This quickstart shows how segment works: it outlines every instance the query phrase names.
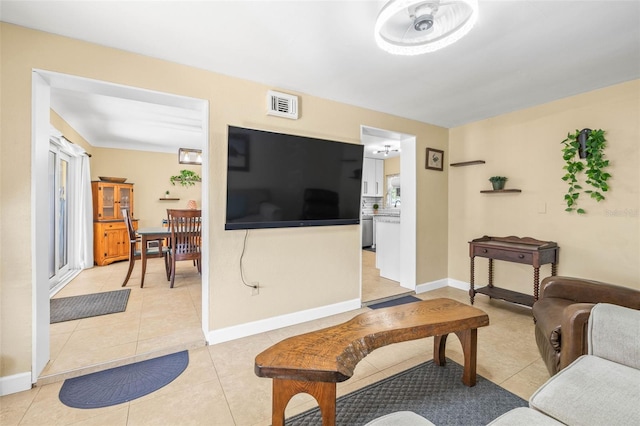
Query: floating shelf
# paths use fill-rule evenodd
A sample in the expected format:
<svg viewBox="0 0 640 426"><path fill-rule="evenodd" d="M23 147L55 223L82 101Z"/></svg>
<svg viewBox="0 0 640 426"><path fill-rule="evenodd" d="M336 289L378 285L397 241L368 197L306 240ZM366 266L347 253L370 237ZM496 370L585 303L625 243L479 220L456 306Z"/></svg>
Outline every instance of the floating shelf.
<svg viewBox="0 0 640 426"><path fill-rule="evenodd" d="M479 192L484 193L519 193L523 191L519 189L503 189L501 190L482 190Z"/></svg>
<svg viewBox="0 0 640 426"><path fill-rule="evenodd" d="M474 165L481 164L485 164L485 161L483 160L472 160L474 161L469 161L453 163L450 164L451 167L457 167Z"/></svg>
<svg viewBox="0 0 640 426"><path fill-rule="evenodd" d="M180 200L180 198L159 198L160 201L175 201Z"/></svg>

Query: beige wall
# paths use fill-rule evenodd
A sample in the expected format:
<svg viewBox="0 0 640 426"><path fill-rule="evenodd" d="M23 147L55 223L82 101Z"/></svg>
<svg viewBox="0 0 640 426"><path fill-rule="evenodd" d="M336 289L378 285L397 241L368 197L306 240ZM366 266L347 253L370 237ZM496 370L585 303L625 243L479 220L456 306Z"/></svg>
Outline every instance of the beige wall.
<svg viewBox="0 0 640 426"><path fill-rule="evenodd" d="M632 81L509 114L451 129L449 148L451 162L485 160L486 164L449 169L449 278L469 282L468 240L485 235L500 236L517 235L558 242L560 249L559 274L601 280L624 286L640 289L640 156L640 81ZM584 216L566 212L563 198L568 185L560 179L564 175L561 142L568 133L585 127L605 130L607 141L606 156L610 161L610 189L603 202L597 203L584 195L580 197L580 205L588 211ZM532 267L496 262L496 285L531 294ZM520 188L522 194L480 194L480 190L491 189L487 179L494 175L508 176L506 188ZM487 280L487 262L480 258L476 262L476 282L485 285ZM549 265L541 268L541 277L549 275Z"/></svg>
<svg viewBox="0 0 640 426"><path fill-rule="evenodd" d="M0 292L2 308L0 377L31 371L32 312L31 253L31 75L34 68L208 100L210 105L209 166L209 217L210 317L209 329L214 330L354 299L359 296L360 254L360 232L357 226L250 231L244 264L247 279L261 282L260 296L252 296L240 281L239 260L245 233L241 231L224 231L226 148L226 128L229 124L356 143L360 141L360 126L365 125L417 136L417 217L418 283L446 278L446 235L447 209L446 173L430 173L423 168L425 146L445 149L448 139L446 129L300 94L301 119L295 121L265 115L265 94L270 87L201 70L2 23L0 28L1 54L0 205L0 224L2 235L0 246ZM151 204L136 197L137 215L155 221L154 198L159 198L168 186L168 176L177 167L171 158L153 155L153 159L169 167L157 182L146 175L156 166L150 161L137 161L138 153L121 156L122 152L94 148L92 152L92 177L104 174L127 177L140 188L152 179L157 189L147 191ZM437 256L431 255L433 245L439 248ZM135 167L144 172L136 176Z"/></svg>

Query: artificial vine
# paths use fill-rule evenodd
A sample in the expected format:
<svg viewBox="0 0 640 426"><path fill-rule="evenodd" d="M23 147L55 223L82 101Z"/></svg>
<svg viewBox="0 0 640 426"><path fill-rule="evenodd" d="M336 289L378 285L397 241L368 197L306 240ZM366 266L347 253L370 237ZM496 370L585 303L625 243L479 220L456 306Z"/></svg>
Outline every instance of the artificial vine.
<svg viewBox="0 0 640 426"><path fill-rule="evenodd" d="M201 180L200 176L194 172L190 170L181 170L179 175L171 176L170 179L171 184L174 185L178 182L183 186L186 187L190 186L195 185L195 182L200 182Z"/></svg>
<svg viewBox="0 0 640 426"><path fill-rule="evenodd" d="M566 139L562 143L563 160L567 163L563 168L567 173L561 178L570 185L568 191L564 196L567 207L565 211L571 212L575 211L579 214L586 214L585 210L576 206L581 192L588 194L598 202L606 199L602 193L608 191L609 187L607 181L612 176L604 170L609 164L609 160L604 159L604 150L606 143L603 129L593 130L585 129L582 131L576 130L574 134L568 134ZM584 190L578 179L578 174L584 171L586 177L585 184L590 185L593 189ZM581 159L578 155L582 149L586 160Z"/></svg>

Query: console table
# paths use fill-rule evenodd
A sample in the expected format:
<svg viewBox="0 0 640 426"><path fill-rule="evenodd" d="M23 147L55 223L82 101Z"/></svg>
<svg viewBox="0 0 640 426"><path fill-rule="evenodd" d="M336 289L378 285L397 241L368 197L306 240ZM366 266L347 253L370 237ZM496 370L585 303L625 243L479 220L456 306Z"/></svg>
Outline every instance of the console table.
<svg viewBox="0 0 640 426"><path fill-rule="evenodd" d="M470 256L470 288L469 293L471 305L477 292L491 297L532 307L534 302L538 300L539 292L539 270L541 265L551 263L551 276L557 275L557 265L559 258L559 246L553 241L542 241L527 237L522 238L514 236L500 237L483 236L469 242ZM497 287L493 283L493 259L532 265L534 269L533 284L533 296ZM474 260L476 256L489 259L488 286L474 289Z"/></svg>

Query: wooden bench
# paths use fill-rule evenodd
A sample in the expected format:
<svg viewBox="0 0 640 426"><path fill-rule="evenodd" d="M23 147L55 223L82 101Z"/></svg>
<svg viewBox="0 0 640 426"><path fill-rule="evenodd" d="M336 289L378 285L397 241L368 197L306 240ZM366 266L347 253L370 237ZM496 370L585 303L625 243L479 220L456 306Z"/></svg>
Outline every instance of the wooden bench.
<svg viewBox="0 0 640 426"><path fill-rule="evenodd" d="M489 325L488 315L481 310L451 299L442 298L406 304L363 313L344 323L331 327L285 339L259 354L255 360L255 372L258 377L273 378L272 425L277 426L284 425L285 408L292 397L299 393L308 393L316 399L320 408L324 425L335 425L336 405L336 383L344 381L351 377L358 362L375 349L394 343L434 336L434 362L440 366L445 365L445 354L446 338L449 333L455 333L461 342L464 355L464 368L462 380L466 386L476 385L476 366L477 328Z"/></svg>

